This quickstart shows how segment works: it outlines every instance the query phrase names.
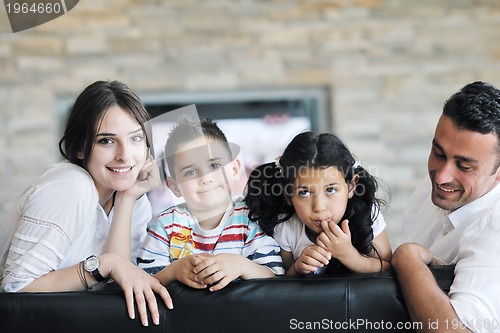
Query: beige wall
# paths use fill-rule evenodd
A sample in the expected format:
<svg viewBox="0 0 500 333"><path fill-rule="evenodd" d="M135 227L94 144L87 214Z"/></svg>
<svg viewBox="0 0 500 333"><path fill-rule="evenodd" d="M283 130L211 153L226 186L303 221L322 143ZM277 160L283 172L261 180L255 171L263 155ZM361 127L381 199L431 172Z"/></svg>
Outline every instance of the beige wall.
<svg viewBox="0 0 500 333"><path fill-rule="evenodd" d="M12 34L4 7L0 6L0 217L4 216L13 199L52 162L58 160L57 146L59 121L56 102L62 98L73 98L89 83L99 79L116 79L124 81L139 93L221 91L299 87L327 87L331 93L331 108L334 130L369 169L384 180L392 191L391 208L386 214L391 242L396 245L402 209L418 178L425 176L425 163L435 122L445 99L466 83L476 80L486 80L500 87L500 2L496 0L351 0L268 0L230 0L100 1L86 0L81 2L66 15L36 28Z"/></svg>

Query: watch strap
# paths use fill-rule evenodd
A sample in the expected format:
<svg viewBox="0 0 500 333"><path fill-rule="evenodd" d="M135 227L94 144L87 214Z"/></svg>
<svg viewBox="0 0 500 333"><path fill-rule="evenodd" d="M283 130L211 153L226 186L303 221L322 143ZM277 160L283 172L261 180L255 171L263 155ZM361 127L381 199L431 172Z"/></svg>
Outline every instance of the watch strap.
<svg viewBox="0 0 500 333"><path fill-rule="evenodd" d="M98 267L91 271L89 271L96 281L100 283L101 282L106 282L110 279L108 278L103 277L98 268ZM93 257L98 258L94 255L90 255L86 260L87 260Z"/></svg>
<svg viewBox="0 0 500 333"><path fill-rule="evenodd" d="M103 277L98 269L96 269L90 272L94 278L97 282L107 282L108 280L108 278Z"/></svg>

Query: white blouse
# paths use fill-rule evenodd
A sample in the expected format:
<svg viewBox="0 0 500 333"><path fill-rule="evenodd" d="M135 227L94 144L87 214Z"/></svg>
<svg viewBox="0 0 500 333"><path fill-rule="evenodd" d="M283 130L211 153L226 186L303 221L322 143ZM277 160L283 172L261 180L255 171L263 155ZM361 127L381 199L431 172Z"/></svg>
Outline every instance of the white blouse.
<svg viewBox="0 0 500 333"><path fill-rule="evenodd" d="M307 236L305 229L305 225L295 213L290 219L282 223L278 224L275 228L273 236L283 250L292 253L294 259L297 259L305 248L315 244ZM382 214L380 212L372 225L374 238L384 231L386 224Z"/></svg>
<svg viewBox="0 0 500 333"><path fill-rule="evenodd" d="M0 290L8 292L18 291L39 277L51 271L64 268L75 264L89 256L101 254L108 234L114 211L113 208L107 217L99 202L98 193L92 178L84 169L68 162L61 162L53 165L14 203L0 229L0 275L1 285ZM135 204L132 217L131 244L131 259L135 262L146 235L146 226L151 217L151 206L145 194Z"/></svg>

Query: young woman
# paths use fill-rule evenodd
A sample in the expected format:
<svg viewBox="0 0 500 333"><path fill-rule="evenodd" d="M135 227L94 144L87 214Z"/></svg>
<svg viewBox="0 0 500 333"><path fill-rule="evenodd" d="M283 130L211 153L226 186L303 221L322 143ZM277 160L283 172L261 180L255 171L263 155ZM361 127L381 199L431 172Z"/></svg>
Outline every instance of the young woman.
<svg viewBox="0 0 500 333"><path fill-rule="evenodd" d="M68 119L66 130L59 144L60 151L65 160L53 165L17 199L0 228L0 268L1 290L9 292L63 291L89 289L99 283L113 278L124 291L130 318L134 318L134 298L143 324L148 325L146 303L151 313L154 323L159 323L156 300L153 292L159 293L170 309L173 305L167 291L161 284L133 264L146 235L146 225L151 217L151 208L145 193L160 183L160 179L153 159L148 156L148 143L144 126L149 116L138 96L124 84L116 81L111 82L97 81L86 88L76 100Z"/></svg>
<svg viewBox="0 0 500 333"><path fill-rule="evenodd" d="M287 147L281 157L277 158L276 162L264 164L253 170L249 177L245 200L250 209L249 217L258 222L264 231L275 238L281 247L281 253L287 275L317 273L344 267L355 272L378 272L389 268L392 251L384 229L386 224L379 213L380 202L375 196L377 184L374 178L356 162L351 153L335 135L324 133L305 132L296 136Z"/></svg>

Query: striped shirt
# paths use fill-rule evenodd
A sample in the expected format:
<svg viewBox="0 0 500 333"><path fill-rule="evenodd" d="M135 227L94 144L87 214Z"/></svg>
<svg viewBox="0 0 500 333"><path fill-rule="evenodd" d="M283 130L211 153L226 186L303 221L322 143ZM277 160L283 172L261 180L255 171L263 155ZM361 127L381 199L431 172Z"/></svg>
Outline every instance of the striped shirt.
<svg viewBox="0 0 500 333"><path fill-rule="evenodd" d="M235 202L230 204L218 226L211 230L205 230L200 227L196 218L192 215L184 204L173 206L161 213L156 221L149 230L143 248L139 255L139 266L153 275L167 265L178 259L194 254L204 253L217 254L221 253L242 255L258 264L268 266L276 275L283 275L284 271L281 258L279 254L280 247L272 237L266 235L256 223L249 220L248 215L248 208L244 202Z"/></svg>

